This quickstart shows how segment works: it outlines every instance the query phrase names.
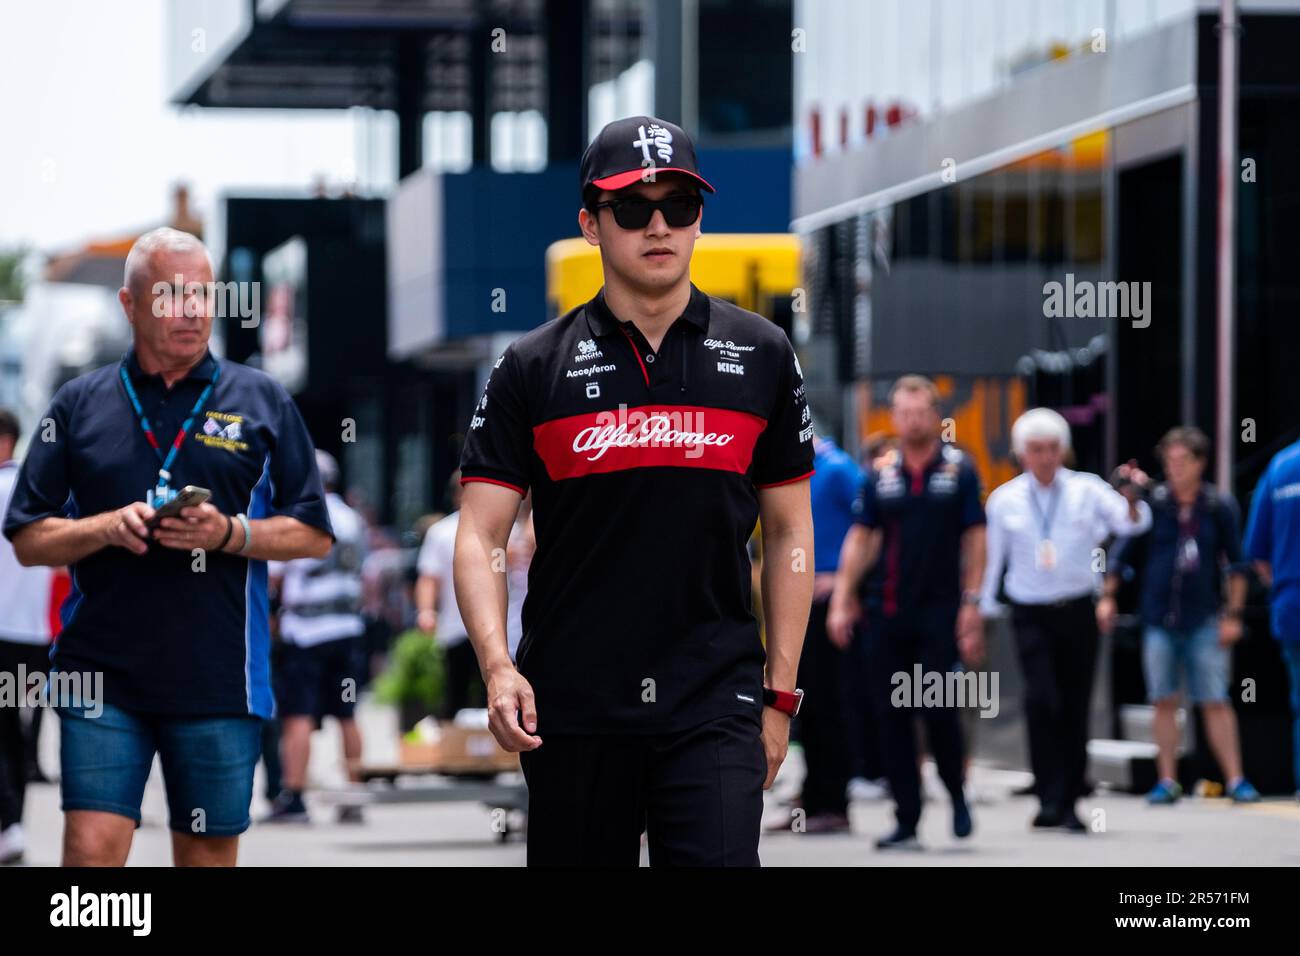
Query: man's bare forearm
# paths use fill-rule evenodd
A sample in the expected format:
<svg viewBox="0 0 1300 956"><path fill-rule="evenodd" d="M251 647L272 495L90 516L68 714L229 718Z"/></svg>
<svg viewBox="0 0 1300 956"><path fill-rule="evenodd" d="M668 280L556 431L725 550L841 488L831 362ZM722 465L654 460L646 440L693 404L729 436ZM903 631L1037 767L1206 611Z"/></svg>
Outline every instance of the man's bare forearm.
<svg viewBox="0 0 1300 956"><path fill-rule="evenodd" d="M857 594L862 581L878 560L882 535L862 525L854 524L847 534L841 548L841 555L835 583L835 593L840 597Z"/></svg>
<svg viewBox="0 0 1300 956"><path fill-rule="evenodd" d="M985 573L986 555L986 530L984 525L976 525L967 529L961 536L963 591L980 594Z"/></svg>
<svg viewBox="0 0 1300 956"><path fill-rule="evenodd" d="M101 514L78 519L47 517L24 527L14 536L13 545L18 561L25 566L58 566L76 563L106 547L109 543L107 535L108 523L113 518L114 512L106 512Z"/></svg>
<svg viewBox="0 0 1300 956"><path fill-rule="evenodd" d="M509 654L506 628L508 591L504 560L510 527L499 533L477 527L463 511L458 528L453 563L453 582L458 608L484 675L499 667L513 667Z"/></svg>
<svg viewBox="0 0 1300 956"><path fill-rule="evenodd" d="M277 515L264 519L251 520L252 538L251 548L241 556L251 559L271 561L285 561L304 557L323 558L328 556L332 547L331 537L327 532L286 515ZM224 550L231 553L239 550L243 542L243 530L239 521L231 515L234 525L231 538Z"/></svg>
<svg viewBox="0 0 1300 956"><path fill-rule="evenodd" d="M810 613L813 591L813 542L811 529L794 528L774 534L763 533L762 601L766 628L767 685L779 690L793 690L797 681L798 666Z"/></svg>

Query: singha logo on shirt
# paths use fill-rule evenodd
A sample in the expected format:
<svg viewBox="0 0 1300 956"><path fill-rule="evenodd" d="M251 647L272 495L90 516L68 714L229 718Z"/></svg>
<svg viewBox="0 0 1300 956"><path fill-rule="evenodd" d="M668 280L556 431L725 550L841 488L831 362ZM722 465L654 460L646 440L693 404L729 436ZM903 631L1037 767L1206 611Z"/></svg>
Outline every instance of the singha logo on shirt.
<svg viewBox="0 0 1300 956"><path fill-rule="evenodd" d="M602 357L603 353L598 348L593 339L580 340L577 344L578 354L574 356L574 362L580 362L594 360Z"/></svg>

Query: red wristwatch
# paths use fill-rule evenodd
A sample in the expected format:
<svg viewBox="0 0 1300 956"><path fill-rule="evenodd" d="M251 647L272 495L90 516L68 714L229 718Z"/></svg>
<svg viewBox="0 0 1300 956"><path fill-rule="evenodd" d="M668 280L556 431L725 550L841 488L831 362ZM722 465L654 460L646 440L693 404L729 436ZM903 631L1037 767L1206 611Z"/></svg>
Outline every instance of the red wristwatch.
<svg viewBox="0 0 1300 956"><path fill-rule="evenodd" d="M792 692L780 691L765 687L763 691L763 700L764 704L788 715L793 718L798 715L803 701L804 693L802 689L796 689Z"/></svg>

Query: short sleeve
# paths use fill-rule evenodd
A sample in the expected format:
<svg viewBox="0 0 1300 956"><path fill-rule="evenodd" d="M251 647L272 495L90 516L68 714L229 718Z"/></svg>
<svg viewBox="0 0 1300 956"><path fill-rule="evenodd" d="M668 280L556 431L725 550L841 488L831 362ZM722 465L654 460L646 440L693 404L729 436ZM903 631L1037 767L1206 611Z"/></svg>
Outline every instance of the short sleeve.
<svg viewBox="0 0 1300 956"><path fill-rule="evenodd" d="M68 424L72 416L73 395L66 384L56 393L46 414L38 425L29 442L27 453L16 480L4 520L3 533L10 540L22 528L45 518L68 516L71 490L68 463Z"/></svg>
<svg viewBox="0 0 1300 956"><path fill-rule="evenodd" d="M533 443L522 378L513 346L505 350L490 374L480 401L475 407L469 426L461 460L461 484L479 480L505 486L525 495L529 485L528 475Z"/></svg>
<svg viewBox="0 0 1300 956"><path fill-rule="evenodd" d="M1240 534L1240 512L1235 498L1226 492L1220 492L1218 502L1218 511L1222 553L1227 571L1237 573L1243 573L1248 570L1249 564L1244 557Z"/></svg>
<svg viewBox="0 0 1300 956"><path fill-rule="evenodd" d="M755 486L762 488L793 482L810 476L814 469L813 431L804 383L793 348L783 333L781 339L783 351L775 401L767 423L755 446L752 475Z"/></svg>
<svg viewBox="0 0 1300 956"><path fill-rule="evenodd" d="M985 524L986 520L983 507L980 498L980 482L978 474L971 465L967 464L963 466L959 481L959 488L961 512L961 527L963 531L975 526Z"/></svg>
<svg viewBox="0 0 1300 956"><path fill-rule="evenodd" d="M271 455L270 467L272 482L271 513L293 518L328 533L334 537L315 456L315 447L305 423L296 405L286 392L278 387L280 412L275 446Z"/></svg>
<svg viewBox="0 0 1300 956"><path fill-rule="evenodd" d="M1272 497L1271 482L1273 469L1270 467L1258 483L1253 494L1244 545L1245 555L1252 560L1272 562L1273 558L1272 549Z"/></svg>
<svg viewBox="0 0 1300 956"><path fill-rule="evenodd" d="M876 480L876 473L872 470L865 473L852 508L855 523L871 528L880 528L880 523L875 490Z"/></svg>
<svg viewBox="0 0 1300 956"><path fill-rule="evenodd" d="M443 541L445 529L441 527L442 520L428 528L417 558L417 571L422 576L444 579L451 579L451 568Z"/></svg>

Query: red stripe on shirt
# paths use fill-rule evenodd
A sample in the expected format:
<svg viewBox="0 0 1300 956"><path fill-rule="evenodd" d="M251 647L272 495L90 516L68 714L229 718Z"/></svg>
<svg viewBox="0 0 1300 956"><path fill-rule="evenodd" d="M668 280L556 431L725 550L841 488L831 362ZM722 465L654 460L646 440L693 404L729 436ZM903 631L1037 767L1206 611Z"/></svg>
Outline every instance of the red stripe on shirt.
<svg viewBox="0 0 1300 956"><path fill-rule="evenodd" d="M671 466L720 470L743 474L749 469L756 441L768 423L763 418L744 412L706 407L674 406L640 406L613 411L593 412L553 420L534 427L534 446L552 481L637 468Z"/></svg>

